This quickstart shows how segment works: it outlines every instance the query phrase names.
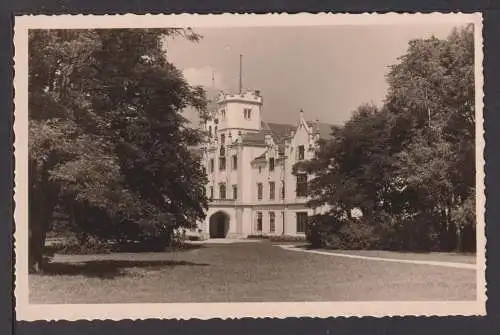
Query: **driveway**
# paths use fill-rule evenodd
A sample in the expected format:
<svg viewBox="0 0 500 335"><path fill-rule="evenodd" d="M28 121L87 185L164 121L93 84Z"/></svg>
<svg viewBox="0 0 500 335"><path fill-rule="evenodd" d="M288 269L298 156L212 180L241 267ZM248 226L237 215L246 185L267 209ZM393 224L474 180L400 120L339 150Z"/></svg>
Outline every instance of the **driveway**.
<svg viewBox="0 0 500 335"><path fill-rule="evenodd" d="M378 261L362 258L335 257L324 254L317 254L284 249L266 242L254 243L206 244L187 251L155 253L92 255L57 255L48 275L30 275L30 299L32 303L133 303L202 302L357 301L386 301L475 300L476 284L476 271L469 269L406 263Z"/></svg>

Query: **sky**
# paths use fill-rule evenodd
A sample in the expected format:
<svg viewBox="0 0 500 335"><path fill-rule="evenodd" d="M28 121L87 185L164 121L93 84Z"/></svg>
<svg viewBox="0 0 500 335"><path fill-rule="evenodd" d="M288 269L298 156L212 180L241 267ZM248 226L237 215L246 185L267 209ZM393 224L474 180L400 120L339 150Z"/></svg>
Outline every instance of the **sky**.
<svg viewBox="0 0 500 335"><path fill-rule="evenodd" d="M341 124L348 120L353 111L361 104L372 102L379 105L383 102L387 88L385 77L391 64L395 64L400 56L404 54L411 39L432 37L445 38L454 27L448 24L427 25L381 26L284 27L219 28L193 29L204 37L199 43L193 43L180 38L166 40L167 59L184 72L185 79L192 85L203 85L209 89L237 91L239 80L239 54L243 55L242 70L243 89L260 90L264 101L262 117L264 121L283 123L295 123L299 116L299 111L303 109L305 118L333 124ZM193 119L193 111L188 111L188 118ZM215 78L213 86L212 72Z"/></svg>

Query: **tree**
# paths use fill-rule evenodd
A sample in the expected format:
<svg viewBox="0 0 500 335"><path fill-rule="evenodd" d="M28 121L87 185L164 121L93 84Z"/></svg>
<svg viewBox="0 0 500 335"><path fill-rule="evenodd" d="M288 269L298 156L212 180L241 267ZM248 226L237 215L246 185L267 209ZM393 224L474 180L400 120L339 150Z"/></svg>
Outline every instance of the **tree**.
<svg viewBox="0 0 500 335"><path fill-rule="evenodd" d="M189 86L178 69L167 61L162 41L164 37L182 36L196 42L201 37L190 30L174 29L118 29L114 30L35 30L30 32L29 45L30 189L30 244L29 251L31 268L37 270L41 263L45 235L50 226L55 207L59 206L69 214L72 224L84 233L109 233L113 231L118 235L127 222L142 226L144 231L168 235L177 227L191 227L196 220L203 217L207 202L204 195L205 173L199 161L190 154L189 147L201 142L201 133L190 128L181 113L188 105L197 108L203 116L206 108L206 99L202 88ZM96 211L108 219L91 225L88 217Z"/></svg>
<svg viewBox="0 0 500 335"><path fill-rule="evenodd" d="M392 67L388 77L390 87L386 105L396 117L406 119L406 123L413 126L406 131L406 144L397 157L398 177L406 181L407 191L416 194L409 206L415 213L427 211L426 221L433 226L440 236L441 248L457 247L461 240L448 235L459 228L450 215L456 208L463 206L466 199L475 193L474 142L475 130L474 85L474 57L473 26L469 25L459 30L455 29L446 40L431 39L411 41L408 51L401 59L400 63ZM474 219L468 224L476 224Z"/></svg>
<svg viewBox="0 0 500 335"><path fill-rule="evenodd" d="M345 126L335 131L334 138L321 146L314 159L306 167L314 176L310 186L311 197L310 206L314 207L328 205L332 210L319 220L325 226L329 222L351 224L349 212L354 208L360 208L365 216L363 221L390 229L394 241L400 240L399 248L461 248L461 231L467 226L475 225L471 198L475 196L474 157L475 116L474 103L474 49L472 25L455 29L445 41L435 38L410 41L408 50L391 69L387 77L389 88L384 105L380 108L368 105L360 106ZM449 237L456 232L457 236Z"/></svg>

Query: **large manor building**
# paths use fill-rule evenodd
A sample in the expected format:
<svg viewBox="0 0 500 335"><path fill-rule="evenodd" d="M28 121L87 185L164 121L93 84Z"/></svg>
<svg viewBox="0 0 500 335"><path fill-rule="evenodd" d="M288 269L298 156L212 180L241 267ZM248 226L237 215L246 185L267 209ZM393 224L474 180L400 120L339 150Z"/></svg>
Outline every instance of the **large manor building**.
<svg viewBox="0 0 500 335"><path fill-rule="evenodd" d="M253 235L305 235L307 217L313 214L313 209L306 207L306 191L308 176L304 174L292 174L294 163L312 158L319 139L330 136L332 126L316 121L306 121L303 111L297 112L297 119L289 124L282 124L265 122L262 115L263 99L259 91L249 91L239 94L231 94L221 93L216 100L216 105L210 117L202 126L208 135L207 140L202 149L202 157L209 179L206 190L209 201L209 207L206 219L197 226L203 235L218 238L230 237L235 238Z"/></svg>

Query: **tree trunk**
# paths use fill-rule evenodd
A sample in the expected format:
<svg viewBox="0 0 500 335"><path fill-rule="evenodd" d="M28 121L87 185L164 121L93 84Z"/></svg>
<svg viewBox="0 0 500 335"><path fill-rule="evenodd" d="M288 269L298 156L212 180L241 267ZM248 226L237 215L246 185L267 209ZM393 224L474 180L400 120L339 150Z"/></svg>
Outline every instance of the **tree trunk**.
<svg viewBox="0 0 500 335"><path fill-rule="evenodd" d="M46 235L50 225L54 207L56 202L48 178L48 171L44 170L38 176L34 162L30 162L30 166L29 177L30 181L29 194L29 205L28 228L29 232L28 243L28 270L31 272L39 272L43 270L43 251L44 251Z"/></svg>
<svg viewBox="0 0 500 335"><path fill-rule="evenodd" d="M43 195L38 192L36 188L30 188L30 202L29 221L28 225L29 227L28 256L29 272L40 272L43 268L43 254L45 243L46 234L49 227L50 218L48 214L47 202Z"/></svg>
<svg viewBox="0 0 500 335"><path fill-rule="evenodd" d="M458 252L462 252L463 250L463 228L458 225L457 224L456 231L456 251Z"/></svg>

